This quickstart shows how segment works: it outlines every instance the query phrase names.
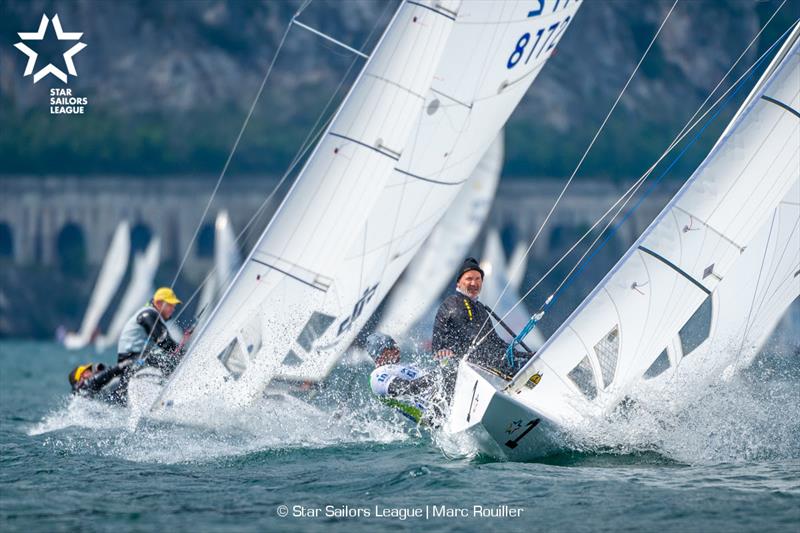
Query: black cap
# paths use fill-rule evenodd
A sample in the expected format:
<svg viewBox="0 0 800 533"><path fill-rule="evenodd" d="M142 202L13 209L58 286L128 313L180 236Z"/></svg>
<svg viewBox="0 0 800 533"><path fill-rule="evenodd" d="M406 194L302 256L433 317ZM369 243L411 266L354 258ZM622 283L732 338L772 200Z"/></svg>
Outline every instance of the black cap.
<svg viewBox="0 0 800 533"><path fill-rule="evenodd" d="M468 257L462 265L457 277L457 283L466 272L475 270L479 272L483 280L484 277L484 271L480 267L479 263L476 259L472 257Z"/></svg>

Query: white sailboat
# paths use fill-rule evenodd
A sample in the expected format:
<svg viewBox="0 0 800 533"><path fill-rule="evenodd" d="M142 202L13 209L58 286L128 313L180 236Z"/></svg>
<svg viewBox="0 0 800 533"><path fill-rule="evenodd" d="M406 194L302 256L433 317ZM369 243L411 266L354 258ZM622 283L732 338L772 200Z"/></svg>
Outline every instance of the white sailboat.
<svg viewBox="0 0 800 533"><path fill-rule="evenodd" d="M409 330L435 303L448 284L454 283L454 274L466 256L470 247L481 230L489 213L500 177L504 155L503 135L502 131L485 154L444 215L394 286L384 310L379 324L376 329L398 339L405 337Z"/></svg>
<svg viewBox="0 0 800 533"><path fill-rule="evenodd" d="M98 327L100 320L108 307L124 276L128 265L130 250L130 228L127 221L123 221L117 226L102 265L79 330L77 333L67 333L63 342L66 348L72 350L81 349L89 344Z"/></svg>
<svg viewBox="0 0 800 533"><path fill-rule="evenodd" d="M202 398L246 403L258 397L273 378L306 379L324 376L344 352L446 210L544 64L581 3L550 4L546 13L519 2L403 2L350 92L278 211L194 342L152 409L154 413L194 406Z"/></svg>
<svg viewBox="0 0 800 533"><path fill-rule="evenodd" d="M450 433L467 433L475 437L486 452L506 458L524 459L545 455L560 443L559 433L612 411L668 347L678 338L684 346L678 351L690 354L698 342L685 335L694 329L708 334L707 314L722 316L722 286L743 261L750 246L798 181L800 162L800 47L797 25L705 161L610 272L510 383L462 360L447 429ZM741 283L755 283L758 272L745 267ZM785 283L795 283L795 272L782 276ZM731 313L739 316L754 305L750 303Z"/></svg>
<svg viewBox="0 0 800 533"><path fill-rule="evenodd" d="M517 263L507 262L498 229L492 228L487 233L483 254L481 258L481 266L485 274L480 300L491 307L509 328L517 334L525 327L531 315L523 302L517 303L521 300L517 291L522 280L525 263L519 251L520 247L516 247ZM535 330L525 339L526 344L534 350L541 346L543 340L540 333ZM503 328L497 328L498 334L510 343L514 338ZM517 271L521 274L512 276L510 265L519 265ZM523 245L522 252L526 251Z"/></svg>
<svg viewBox="0 0 800 533"><path fill-rule="evenodd" d="M99 351L116 344L126 321L150 299L154 291L154 279L159 265L161 244L159 237L155 236L150 241L145 251L135 253L131 278L125 292L106 332L98 337L95 342L95 348Z"/></svg>
<svg viewBox="0 0 800 533"><path fill-rule="evenodd" d="M241 258L233 228L227 211L219 211L215 221L214 252L214 273L205 280L197 308L198 312L207 311L219 298L224 290L232 281L241 264Z"/></svg>

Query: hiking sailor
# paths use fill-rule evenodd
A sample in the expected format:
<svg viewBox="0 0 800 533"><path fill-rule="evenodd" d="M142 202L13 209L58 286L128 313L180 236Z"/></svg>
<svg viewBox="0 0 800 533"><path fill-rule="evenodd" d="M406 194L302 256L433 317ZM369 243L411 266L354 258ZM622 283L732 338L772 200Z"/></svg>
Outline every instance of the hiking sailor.
<svg viewBox="0 0 800 533"><path fill-rule="evenodd" d="M123 389L119 386L121 381L115 386L112 382L115 378L120 378L133 360L130 359L121 364L108 367L101 363L91 363L79 366L70 371L68 378L74 394L89 398L98 399L111 403L124 404L126 399Z"/></svg>
<svg viewBox="0 0 800 533"><path fill-rule="evenodd" d="M446 363L448 358L465 356L471 349L469 361L504 374L513 374L515 370L523 365L532 354L527 352L521 352L515 359L515 368L510 368L505 356L508 345L496 332L490 315L494 315L490 308L478 300L483 281L484 273L476 259L469 257L464 262L457 277L455 291L444 300L437 311L433 330L432 345L435 358ZM454 386L455 368L451 368L453 374L447 388ZM472 342L480 342L475 347Z"/></svg>
<svg viewBox="0 0 800 533"><path fill-rule="evenodd" d="M413 365L400 362L400 351L396 343L390 336L379 333L372 333L367 339L367 351L375 362L377 368L370 374L370 385L373 393L380 397L382 402L397 409L405 416L418 423L422 421L426 416L430 417L434 413L428 412L428 401L434 390L433 376L425 371Z"/></svg>
<svg viewBox="0 0 800 533"><path fill-rule="evenodd" d="M171 336L166 322L172 317L176 306L181 303L171 288L161 286L154 294L150 304L138 310L125 324L118 343L118 362L121 363L131 358L139 360L140 365L145 362L160 369L166 375L170 374L179 362L183 346L188 339L190 332L184 333L182 341L178 342Z"/></svg>

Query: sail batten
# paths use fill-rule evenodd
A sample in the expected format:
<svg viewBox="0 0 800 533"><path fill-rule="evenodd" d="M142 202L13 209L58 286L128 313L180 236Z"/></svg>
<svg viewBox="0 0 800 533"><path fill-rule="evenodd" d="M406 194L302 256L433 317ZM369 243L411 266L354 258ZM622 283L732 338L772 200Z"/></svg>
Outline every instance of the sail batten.
<svg viewBox="0 0 800 533"><path fill-rule="evenodd" d="M796 29L787 44L782 62L764 74L702 164L622 258L554 334L538 354L513 380L508 390L518 392L525 401L562 421L612 407L631 382L643 376L668 345L682 347L674 359L679 360L696 350L698 342L689 336L714 324L718 304L717 290L746 255L750 244L800 178L800 123L794 115L759 96L765 96L797 105L800 74L800 53ZM535 394L522 386L533 374L546 370L565 377L586 357L591 366L598 389L597 398L590 398L574 385L561 386L541 384ZM616 376L610 383L602 378L602 354L598 344L613 327L619 327ZM548 402L542 402L543 390L551 395ZM564 409L555 406L556 399L564 400Z"/></svg>

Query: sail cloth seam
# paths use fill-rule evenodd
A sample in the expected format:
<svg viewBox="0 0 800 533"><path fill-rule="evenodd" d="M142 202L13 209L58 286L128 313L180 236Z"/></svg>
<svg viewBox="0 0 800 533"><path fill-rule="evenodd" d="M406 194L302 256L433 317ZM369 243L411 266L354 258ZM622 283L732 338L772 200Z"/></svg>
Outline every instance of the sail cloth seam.
<svg viewBox="0 0 800 533"><path fill-rule="evenodd" d="M767 54L771 48L763 53L760 58L743 73L693 124L692 122L717 90L727 78L782 8L788 0L783 0L738 57L688 121L669 146L649 169L602 215L598 219L589 230L574 243L572 247L559 258L554 264L515 304L506 314L507 315L515 308L545 280L555 269L600 223L628 194L635 194L644 182L655 169L658 164L669 154L686 135L709 114L714 107L725 98L728 94ZM608 223L581 257L562 283L563 284L598 241L604 232L632 198L631 195L622 205L612 217ZM525 260L525 253L519 263Z"/></svg>
<svg viewBox="0 0 800 533"><path fill-rule="evenodd" d="M677 272L678 273L691 282L707 295L708 295L712 292L682 269L661 255L641 245L637 248L658 260Z"/></svg>
<svg viewBox="0 0 800 533"><path fill-rule="evenodd" d="M549 309L563 290L570 285L607 243L625 221L632 215L666 175L683 156L689 148L693 145L727 105L732 101L734 97L754 74L754 69L763 62L766 57L785 36L792 30L793 26L788 29L770 46L753 66L747 76L740 79L731 93L721 104L717 110L679 153L662 173L650 186L629 212L614 226L600 245L579 268L574 276L549 298L542 307L543 312ZM532 329L536 322L529 323L520 334L518 338L524 338ZM583 301L573 313L573 315L585 307L593 296L594 291ZM541 348L537 353L517 375L521 374L542 352ZM681 192L690 186L694 181L691 177L677 194L676 199ZM667 212L662 212L651 225L652 227L665 216ZM605 279L617 271L620 262L607 274ZM750 113L746 113L739 116L736 120L740 122L745 115ZM646 233L636 242L643 242ZM705 165L701 165L696 172L700 171ZM558 334L560 327L552 338Z"/></svg>
<svg viewBox="0 0 800 533"><path fill-rule="evenodd" d="M375 74L365 73L364 78L372 78L376 80L380 81L386 84L397 88L406 93L416 97L421 100L425 100L424 96L420 94L415 92L409 88L402 85L394 81L384 77Z"/></svg>
<svg viewBox="0 0 800 533"><path fill-rule="evenodd" d="M399 156L397 156L392 153L388 153L384 151L379 148L372 146L363 142L341 134L330 132L329 134L330 136L340 138L352 142L361 146L367 148L396 161L399 160Z"/></svg>
<svg viewBox="0 0 800 533"><path fill-rule="evenodd" d="M212 316L216 313L216 309L218 308L221 301L224 300L229 291L231 287L236 281L244 270L240 269L232 282L223 294L212 312ZM326 121L326 124L323 129L319 132L318 137L324 135L324 133L329 132L329 129L333 121L338 115L338 110ZM205 324L201 330L195 335L193 335L193 344L198 337L203 335L205 330L210 322L210 318ZM307 149L311 149L313 146L313 150L311 150L311 158L320 147L321 143L317 143L316 146L311 142L307 147ZM395 22L400 11L400 9L398 9L393 16L388 25L387 28L392 26ZM293 24L289 23L284 34L283 38L281 42L281 48ZM258 247L259 243L261 242L261 238L259 238L252 250L247 259L251 258L253 253ZM311 2L306 2L301 8L294 16L297 17ZM292 165L300 164L299 163L303 156L302 154L298 154L298 157L295 158ZM297 182L295 181L289 189L286 196L290 195L295 186L296 186ZM277 60L277 52L275 57L274 57L270 66L270 72L274 65ZM280 211L285 202L285 198L278 207L276 211L276 215ZM286 173L282 179L286 179L292 170L291 165L290 168ZM181 370L182 365L178 365L180 366L175 370L177 375ZM349 92L345 97L342 105L346 102L350 94ZM380 45L382 41L382 37L376 45L376 47ZM374 31L374 28L368 37L367 40L368 41ZM360 78L361 74L357 78L354 84L357 83ZM350 68L352 68L355 63L355 59L351 64ZM266 228L262 234L262 239L265 232L266 234ZM162 393L159 398L163 397L164 391ZM260 93L259 93L256 99L257 102ZM332 100L332 99L328 101L328 106ZM276 188L273 192L273 195L277 190ZM266 205L266 200L265 202L261 205ZM189 346L190 351L193 346ZM367 65L371 62L368 60ZM266 227L269 228L269 223ZM246 123L242 126L245 127ZM175 379L173 376L173 380ZM263 83L262 88L263 90ZM362 72L363 75L363 69ZM341 88L341 82L340 85ZM196 233L195 236L196 239Z"/></svg>
<svg viewBox="0 0 800 533"><path fill-rule="evenodd" d="M678 0L675 0L649 44L616 99L575 168L570 177L565 184L535 235L529 245L523 257L527 257L530 251L550 219L583 163L607 123L640 67L646 57L656 41L667 21L677 5ZM513 347L516 342L516 338L510 345L507 354L513 367ZM508 288L508 283L498 297L498 301L494 303L493 307L499 303L499 299L503 296ZM472 343L475 342L483 329L487 325L485 320ZM519 263L513 267L512 273L515 274L521 263Z"/></svg>
<svg viewBox="0 0 800 533"><path fill-rule="evenodd" d="M761 98L766 101L774 104L778 106L800 118L800 112L794 109L790 106L778 100L773 98L766 95L762 95Z"/></svg>

